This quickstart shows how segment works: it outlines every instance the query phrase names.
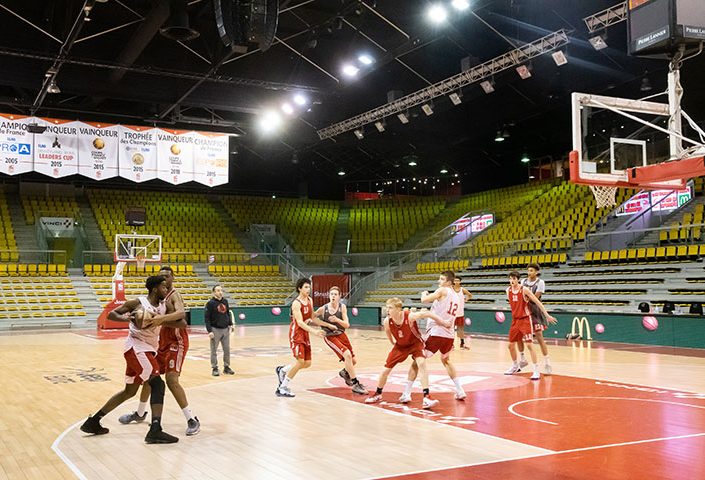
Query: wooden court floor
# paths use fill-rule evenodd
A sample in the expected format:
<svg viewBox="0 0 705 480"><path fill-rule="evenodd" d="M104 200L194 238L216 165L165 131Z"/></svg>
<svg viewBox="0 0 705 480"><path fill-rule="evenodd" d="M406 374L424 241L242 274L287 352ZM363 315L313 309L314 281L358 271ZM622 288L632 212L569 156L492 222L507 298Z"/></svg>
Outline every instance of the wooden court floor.
<svg viewBox="0 0 705 480"><path fill-rule="evenodd" d="M146 424L119 425L116 417L135 408L136 398L102 420L111 433L100 437L85 436L76 427L123 385L122 332L97 335L96 331L25 332L0 334L0 412L0 479L80 478L91 479L334 479L395 478L434 479L548 478L553 479L705 479L705 356L703 351L679 351L560 342L550 347L555 374L533 383L526 374L510 377L501 375L510 362L503 339L472 338L470 351L455 350L452 355L468 397L463 403L453 399L451 385L438 358L431 359L432 392L442 403L432 411L420 410L421 392L415 387L411 405L397 404L408 363L394 371L381 404L364 405L364 397L353 395L336 374L341 365L319 338L313 339L313 368L301 372L291 384L296 399L275 398L275 366L290 361L286 326L237 327L233 340L233 377L211 377L208 340L201 329L194 329L182 379L192 408L201 421L203 431L195 437L184 436L185 420L168 391L163 422L165 430L181 438L175 445L144 445ZM353 329L349 332L358 357L359 377L372 390L389 347L382 331Z"/></svg>

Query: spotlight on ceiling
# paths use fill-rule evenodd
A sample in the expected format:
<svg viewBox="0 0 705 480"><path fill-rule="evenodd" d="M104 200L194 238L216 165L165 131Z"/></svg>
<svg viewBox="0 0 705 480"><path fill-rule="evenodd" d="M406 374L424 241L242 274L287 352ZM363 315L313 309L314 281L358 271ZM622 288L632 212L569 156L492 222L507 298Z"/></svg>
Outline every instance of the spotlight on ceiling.
<svg viewBox="0 0 705 480"><path fill-rule="evenodd" d="M515 68L519 76L524 80L530 78L532 75L528 66L526 65L521 65Z"/></svg>
<svg viewBox="0 0 705 480"><path fill-rule="evenodd" d="M461 11L465 10L469 8L470 4L468 0L453 0L451 3L453 7L457 10Z"/></svg>
<svg viewBox="0 0 705 480"><path fill-rule="evenodd" d="M55 80L52 80L47 88L47 92L52 94L56 94L61 93L61 91L57 84Z"/></svg>
<svg viewBox="0 0 705 480"><path fill-rule="evenodd" d="M501 130L498 130L495 138L495 142L502 142L506 139L505 138Z"/></svg>
<svg viewBox="0 0 705 480"><path fill-rule="evenodd" d="M263 133L268 134L272 133L279 129L282 123L282 118L277 112L273 111L265 111L259 121L259 125L260 129Z"/></svg>
<svg viewBox="0 0 705 480"><path fill-rule="evenodd" d="M552 57L554 61L557 66L562 66L568 63L568 59L563 51L560 50L553 53Z"/></svg>
<svg viewBox="0 0 705 480"><path fill-rule="evenodd" d="M417 166L417 162L413 160L412 160L408 162L408 165L414 167L412 166Z"/></svg>
<svg viewBox="0 0 705 480"><path fill-rule="evenodd" d="M343 176L347 173L343 170L340 170L338 173L339 176Z"/></svg>
<svg viewBox="0 0 705 480"><path fill-rule="evenodd" d="M440 4L435 4L430 6L427 12L427 16L431 22L438 24L445 22L448 16L447 10Z"/></svg>
<svg viewBox="0 0 705 480"><path fill-rule="evenodd" d="M343 74L349 77L355 77L359 71L359 68L351 64L345 64L342 68L342 70Z"/></svg>
<svg viewBox="0 0 705 480"><path fill-rule="evenodd" d="M364 130L362 129L357 129L353 131L358 140L362 140L364 137Z"/></svg>
<svg viewBox="0 0 705 480"><path fill-rule="evenodd" d="M295 94L293 98L294 103L300 106L305 106L308 102L307 98L304 95L300 94Z"/></svg>
<svg viewBox="0 0 705 480"><path fill-rule="evenodd" d="M365 54L362 54L358 56L358 60L361 64L365 65L369 65L373 63L374 62L373 58L369 55Z"/></svg>
<svg viewBox="0 0 705 480"><path fill-rule="evenodd" d="M608 45L606 42L606 37L603 35L597 35L595 36L590 38L589 41L591 45L592 45L594 49L599 51L608 47Z"/></svg>
<svg viewBox="0 0 705 480"><path fill-rule="evenodd" d="M530 161L530 157L529 159L528 153L524 152L523 156L522 154L521 162L524 163L529 163Z"/></svg>
<svg viewBox="0 0 705 480"><path fill-rule="evenodd" d="M382 121L378 121L374 124L379 133L381 133L385 131L385 123Z"/></svg>
<svg viewBox="0 0 705 480"><path fill-rule="evenodd" d="M459 90L459 92L450 93L449 98L453 104L454 105L458 106L457 105L461 104L462 100L462 94Z"/></svg>
<svg viewBox="0 0 705 480"><path fill-rule="evenodd" d="M481 81L480 85L483 90L486 94L490 94L494 92L495 90L494 84L491 80L486 80L482 82Z"/></svg>
<svg viewBox="0 0 705 480"><path fill-rule="evenodd" d="M281 105L281 109L285 114L289 115L293 115L294 111L294 108L288 103L284 103Z"/></svg>
<svg viewBox="0 0 705 480"><path fill-rule="evenodd" d="M409 118L408 113L404 112L397 114L397 117L402 124L406 124L409 123Z"/></svg>
<svg viewBox="0 0 705 480"><path fill-rule="evenodd" d="M434 112L431 103L426 103L422 105L421 108L425 115L428 116L432 115Z"/></svg>
<svg viewBox="0 0 705 480"><path fill-rule="evenodd" d="M440 170L440 173L443 174L447 174L448 172L449 171L445 168L444 168Z"/></svg>

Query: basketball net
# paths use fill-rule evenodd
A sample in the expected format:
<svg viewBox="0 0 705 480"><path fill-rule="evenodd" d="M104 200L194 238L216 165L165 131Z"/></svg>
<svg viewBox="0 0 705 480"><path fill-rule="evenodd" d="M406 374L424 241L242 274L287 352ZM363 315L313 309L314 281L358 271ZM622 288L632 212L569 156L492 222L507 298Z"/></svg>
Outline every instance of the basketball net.
<svg viewBox="0 0 705 480"><path fill-rule="evenodd" d="M590 185L590 189L594 195L596 202L596 208L602 208L616 205L616 195L617 187L594 185Z"/></svg>

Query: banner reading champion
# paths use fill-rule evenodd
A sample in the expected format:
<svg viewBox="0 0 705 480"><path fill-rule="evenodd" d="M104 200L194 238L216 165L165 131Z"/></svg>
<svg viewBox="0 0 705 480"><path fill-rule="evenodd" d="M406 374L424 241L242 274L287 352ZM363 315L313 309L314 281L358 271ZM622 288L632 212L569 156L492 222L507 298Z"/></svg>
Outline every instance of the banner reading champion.
<svg viewBox="0 0 705 480"><path fill-rule="evenodd" d="M129 126L120 125L119 127L119 176L139 183L157 178L157 140L156 135L157 129L151 127Z"/></svg>
<svg viewBox="0 0 705 480"><path fill-rule="evenodd" d="M33 120L29 117L16 115L0 114L0 172L9 175L16 175L33 171L33 135L27 132L27 125Z"/></svg>
<svg viewBox="0 0 705 480"><path fill-rule="evenodd" d="M79 124L78 150L79 174L97 180L102 180L118 176L119 170L118 154L120 131L117 125L87 122Z"/></svg>
<svg viewBox="0 0 705 480"><path fill-rule="evenodd" d="M229 181L228 170L229 148L229 135L219 133L197 132L193 132L194 142L194 181L211 187L225 184Z"/></svg>

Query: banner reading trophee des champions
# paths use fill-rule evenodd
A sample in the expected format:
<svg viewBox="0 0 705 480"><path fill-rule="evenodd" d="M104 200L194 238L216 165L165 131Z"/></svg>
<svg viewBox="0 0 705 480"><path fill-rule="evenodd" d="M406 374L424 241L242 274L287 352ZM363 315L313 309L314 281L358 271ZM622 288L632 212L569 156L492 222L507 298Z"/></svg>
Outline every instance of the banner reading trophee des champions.
<svg viewBox="0 0 705 480"><path fill-rule="evenodd" d="M34 166L33 163L33 141L32 134L27 132L27 125L33 121L30 117L4 114L0 114L0 172L9 175L15 175L32 171Z"/></svg>
<svg viewBox="0 0 705 480"><path fill-rule="evenodd" d="M78 157L79 163L79 174L97 180L101 180L116 177L119 173L118 155L120 131L117 125L87 122L88 123L79 123Z"/></svg>
<svg viewBox="0 0 705 480"><path fill-rule="evenodd" d="M121 177L137 182L142 182L155 179L157 178L157 128L133 126L126 126L120 125L119 130L120 134L119 139L119 173Z"/></svg>
<svg viewBox="0 0 705 480"><path fill-rule="evenodd" d="M46 130L42 133L34 134L34 170L45 175L57 178L78 174L78 126L81 122L48 118L39 118L35 117L34 121L40 126L45 126Z"/></svg>

